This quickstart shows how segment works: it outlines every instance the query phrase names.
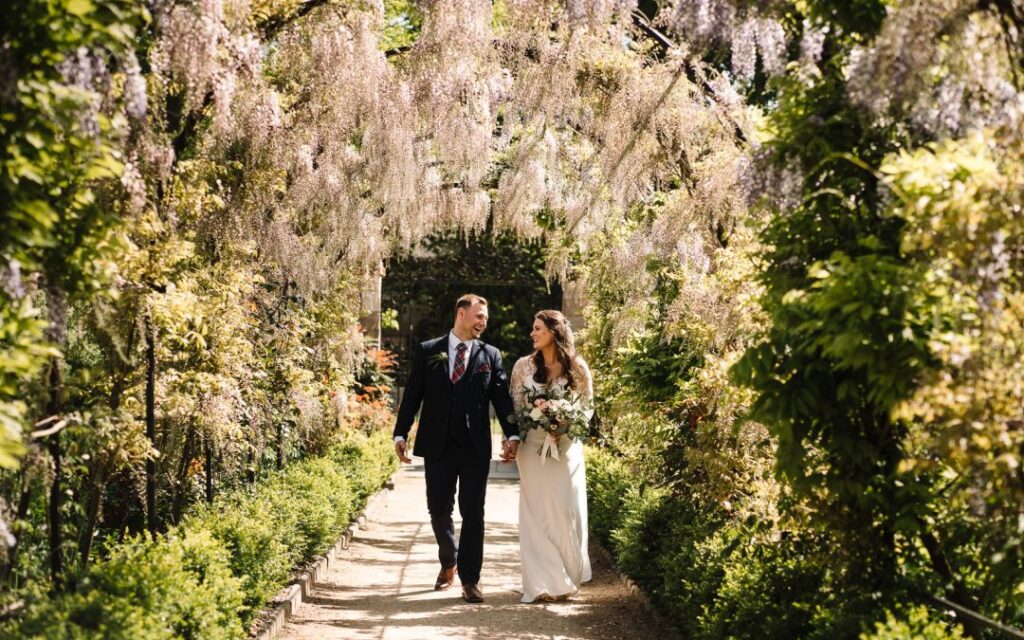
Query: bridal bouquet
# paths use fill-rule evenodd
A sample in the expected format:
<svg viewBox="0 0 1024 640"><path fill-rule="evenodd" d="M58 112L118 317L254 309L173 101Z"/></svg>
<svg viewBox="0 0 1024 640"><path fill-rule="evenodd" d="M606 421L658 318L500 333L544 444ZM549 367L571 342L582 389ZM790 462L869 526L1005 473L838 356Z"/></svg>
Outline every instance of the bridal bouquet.
<svg viewBox="0 0 1024 640"><path fill-rule="evenodd" d="M533 389L528 387L525 391L526 401L523 406L516 410L516 418L520 428L520 436L525 441L527 433L532 429L543 429L548 435L538 452L545 461L549 457L559 460L559 442L562 436L570 440L585 437L589 432L590 417L592 413L590 404L570 389L561 388L556 386L548 389Z"/></svg>

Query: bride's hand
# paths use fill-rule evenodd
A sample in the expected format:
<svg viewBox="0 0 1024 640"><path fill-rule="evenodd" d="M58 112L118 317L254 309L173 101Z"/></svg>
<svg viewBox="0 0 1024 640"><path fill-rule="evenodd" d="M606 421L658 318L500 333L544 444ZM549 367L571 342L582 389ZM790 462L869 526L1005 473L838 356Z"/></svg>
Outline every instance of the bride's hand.
<svg viewBox="0 0 1024 640"><path fill-rule="evenodd" d="M505 462L511 462L516 458L520 442L519 440L505 440L503 443L503 449L502 460Z"/></svg>

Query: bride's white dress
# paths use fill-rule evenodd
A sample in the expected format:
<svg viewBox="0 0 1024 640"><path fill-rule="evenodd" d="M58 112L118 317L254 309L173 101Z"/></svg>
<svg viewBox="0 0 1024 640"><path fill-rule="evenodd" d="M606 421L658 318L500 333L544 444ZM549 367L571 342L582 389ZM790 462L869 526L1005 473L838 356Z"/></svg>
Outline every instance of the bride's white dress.
<svg viewBox="0 0 1024 640"><path fill-rule="evenodd" d="M592 575L588 547L587 502L583 448L582 443L562 437L559 448L559 460L549 458L544 462L538 452L548 435L540 429L532 429L518 449L517 459L520 475L519 521L523 602L528 604L544 594L554 597L576 595L581 584L590 580ZM511 383L513 401L518 408L525 405L525 389L543 387L532 378L536 370L531 356L519 359L513 369ZM578 357L574 371L574 390L589 400L593 398L593 386L589 367ZM563 377L548 384L567 385L567 379Z"/></svg>

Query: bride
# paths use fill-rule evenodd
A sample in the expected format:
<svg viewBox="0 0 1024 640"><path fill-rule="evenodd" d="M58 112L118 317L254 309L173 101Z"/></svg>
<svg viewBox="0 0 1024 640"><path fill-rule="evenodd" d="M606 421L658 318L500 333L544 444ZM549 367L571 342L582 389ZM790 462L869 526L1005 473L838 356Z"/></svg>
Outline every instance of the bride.
<svg viewBox="0 0 1024 640"><path fill-rule="evenodd" d="M533 428L527 434L516 456L520 474L520 495L519 512L523 602L547 602L565 599L577 593L581 584L592 579L588 550L587 503L582 443L563 436L556 439L557 451L551 454L546 452L545 439L554 438L541 428ZM546 310L536 314L531 336L535 352L518 360L513 369L511 380L512 399L518 410L527 403L528 392L540 392L558 386L571 391L589 403L593 397L593 385L590 371L584 360L575 354L572 333L564 315L560 311Z"/></svg>

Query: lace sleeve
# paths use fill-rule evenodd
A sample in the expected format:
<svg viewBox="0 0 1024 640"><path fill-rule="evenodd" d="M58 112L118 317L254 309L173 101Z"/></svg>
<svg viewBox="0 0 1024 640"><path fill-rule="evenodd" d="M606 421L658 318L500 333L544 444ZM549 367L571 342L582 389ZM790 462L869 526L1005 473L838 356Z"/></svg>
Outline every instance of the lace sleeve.
<svg viewBox="0 0 1024 640"><path fill-rule="evenodd" d="M510 390L513 402L513 406L517 411L526 405L525 380L529 363L529 359L525 357L519 359L513 367L510 383Z"/></svg>
<svg viewBox="0 0 1024 640"><path fill-rule="evenodd" d="M587 411L588 418L592 417L594 411L593 406L594 396L593 377L588 365L582 357L577 356L575 361L577 372L574 382L575 391L583 398L590 407Z"/></svg>

